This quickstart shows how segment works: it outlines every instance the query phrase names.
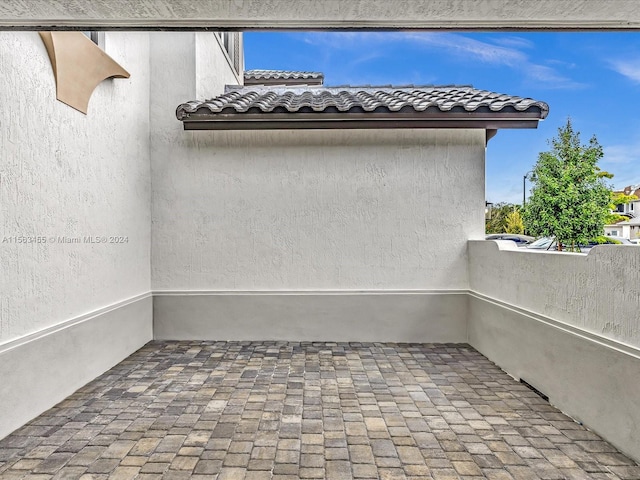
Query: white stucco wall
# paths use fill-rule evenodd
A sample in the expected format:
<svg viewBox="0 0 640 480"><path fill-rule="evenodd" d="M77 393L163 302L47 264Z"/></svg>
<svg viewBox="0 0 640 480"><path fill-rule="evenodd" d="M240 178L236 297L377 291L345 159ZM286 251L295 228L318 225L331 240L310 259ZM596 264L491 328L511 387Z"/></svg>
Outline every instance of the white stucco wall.
<svg viewBox="0 0 640 480"><path fill-rule="evenodd" d="M183 169L182 159L191 144L191 139L183 130L181 122L176 119L175 112L178 105L189 100L200 98L211 98L223 93L225 84L238 84L239 82L222 51L219 43L212 32L152 32L150 36L150 61L151 67L150 90L150 149L153 191L152 196L152 263L163 263L162 256L166 253L156 248L158 232L164 231L163 223L165 218L154 213L157 209L158 199L175 196L174 176Z"/></svg>
<svg viewBox="0 0 640 480"><path fill-rule="evenodd" d="M525 310L539 314L612 340L640 348L640 246L596 246L587 255L555 252L538 253L518 249L509 242L473 241L469 243L469 265L471 290Z"/></svg>
<svg viewBox="0 0 640 480"><path fill-rule="evenodd" d="M196 90L194 99L207 99L223 93L225 83L240 85L244 82L242 71L238 76L233 69L232 60L225 51L220 38L214 32L201 32L199 33L184 33L179 35L195 35L195 74L191 81L195 81ZM176 116L169 116L166 120L173 122ZM183 97L178 103L186 101ZM163 31L163 38L167 33ZM170 81L169 86L174 83Z"/></svg>
<svg viewBox="0 0 640 480"><path fill-rule="evenodd" d="M0 243L0 344L150 291L150 177L149 154L149 35L145 33L106 33L105 51L130 72L132 78L108 80L99 85L91 98L86 116L56 100L52 67L41 39L36 32L1 32L0 37L0 69L2 76L0 93ZM57 237L76 237L90 236L127 236L127 242L118 244L60 244ZM3 240L15 236L44 236L46 243L25 245Z"/></svg>
<svg viewBox="0 0 640 480"><path fill-rule="evenodd" d="M466 240L483 237L484 167L484 130L356 130L334 131L181 132L182 144L155 151L153 166L153 244L152 285L155 290L454 289L468 289Z"/></svg>

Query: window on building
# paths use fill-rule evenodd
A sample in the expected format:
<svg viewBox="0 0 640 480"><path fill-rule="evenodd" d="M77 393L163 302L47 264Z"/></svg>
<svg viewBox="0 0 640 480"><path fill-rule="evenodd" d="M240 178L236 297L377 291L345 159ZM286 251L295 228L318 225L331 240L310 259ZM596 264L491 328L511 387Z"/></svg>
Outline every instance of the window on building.
<svg viewBox="0 0 640 480"><path fill-rule="evenodd" d="M241 42L241 36L240 32L218 32L217 35L229 59L230 63L236 74L240 75L243 69L242 47Z"/></svg>
<svg viewBox="0 0 640 480"><path fill-rule="evenodd" d="M104 44L104 32L92 31L83 31L83 34L89 38L92 42L102 48L103 48Z"/></svg>

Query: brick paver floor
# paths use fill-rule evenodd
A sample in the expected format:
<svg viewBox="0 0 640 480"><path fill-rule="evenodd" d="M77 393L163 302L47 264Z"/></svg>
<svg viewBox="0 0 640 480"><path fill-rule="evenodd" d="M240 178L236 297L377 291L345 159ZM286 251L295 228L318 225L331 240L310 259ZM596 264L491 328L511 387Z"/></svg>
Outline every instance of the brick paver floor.
<svg viewBox="0 0 640 480"><path fill-rule="evenodd" d="M59 479L267 479L488 479L492 480L585 479L640 479L640 468L607 443L555 409L529 389L522 386L467 344L412 344L241 342L153 342L33 421L0 442L0 478Z"/></svg>

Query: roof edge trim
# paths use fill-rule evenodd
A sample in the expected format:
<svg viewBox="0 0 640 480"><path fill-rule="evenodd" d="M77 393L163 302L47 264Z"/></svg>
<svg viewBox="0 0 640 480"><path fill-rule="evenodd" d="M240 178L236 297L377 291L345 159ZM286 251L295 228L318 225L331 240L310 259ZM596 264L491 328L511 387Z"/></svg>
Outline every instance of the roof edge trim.
<svg viewBox="0 0 640 480"><path fill-rule="evenodd" d="M376 119L348 119L343 117L330 119L320 119L316 118L305 120L293 117L276 120L262 119L217 119L213 120L193 119L183 121L184 130L278 130L331 129L481 129L489 131L496 131L500 129L537 129L539 118L480 118L458 119L435 118L427 119L421 118L399 119L392 118Z"/></svg>

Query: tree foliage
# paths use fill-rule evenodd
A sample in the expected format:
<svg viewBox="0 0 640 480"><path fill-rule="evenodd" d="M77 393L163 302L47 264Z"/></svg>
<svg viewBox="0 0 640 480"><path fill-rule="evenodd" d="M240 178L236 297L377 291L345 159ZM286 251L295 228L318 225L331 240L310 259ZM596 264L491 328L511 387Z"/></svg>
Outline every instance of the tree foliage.
<svg viewBox="0 0 640 480"><path fill-rule="evenodd" d="M504 202L500 202L493 205L491 209L491 218L486 220L485 225L485 230L486 234L509 233L507 229L508 217L514 210L518 210L519 206Z"/></svg>
<svg viewBox="0 0 640 480"><path fill-rule="evenodd" d="M605 222L606 225L609 225L628 220L627 217L616 212L618 206L638 199L637 195L627 195L623 192L610 192L611 198L609 208L611 210L607 215Z"/></svg>
<svg viewBox="0 0 640 480"><path fill-rule="evenodd" d="M524 225L522 217L518 209L513 209L512 212L507 215L506 222L506 233L515 234L524 234Z"/></svg>
<svg viewBox="0 0 640 480"><path fill-rule="evenodd" d="M550 141L551 150L540 154L531 176L532 184L531 196L524 212L524 222L528 233L537 236L552 236L557 239L559 247L566 245L573 249L579 244L585 244L592 238L602 234L611 199L610 190L605 180L609 175L598 168L598 162L603 156L603 151L595 136L591 138L588 145L581 145L579 132L575 132L569 118L566 125L558 129L558 135Z"/></svg>

